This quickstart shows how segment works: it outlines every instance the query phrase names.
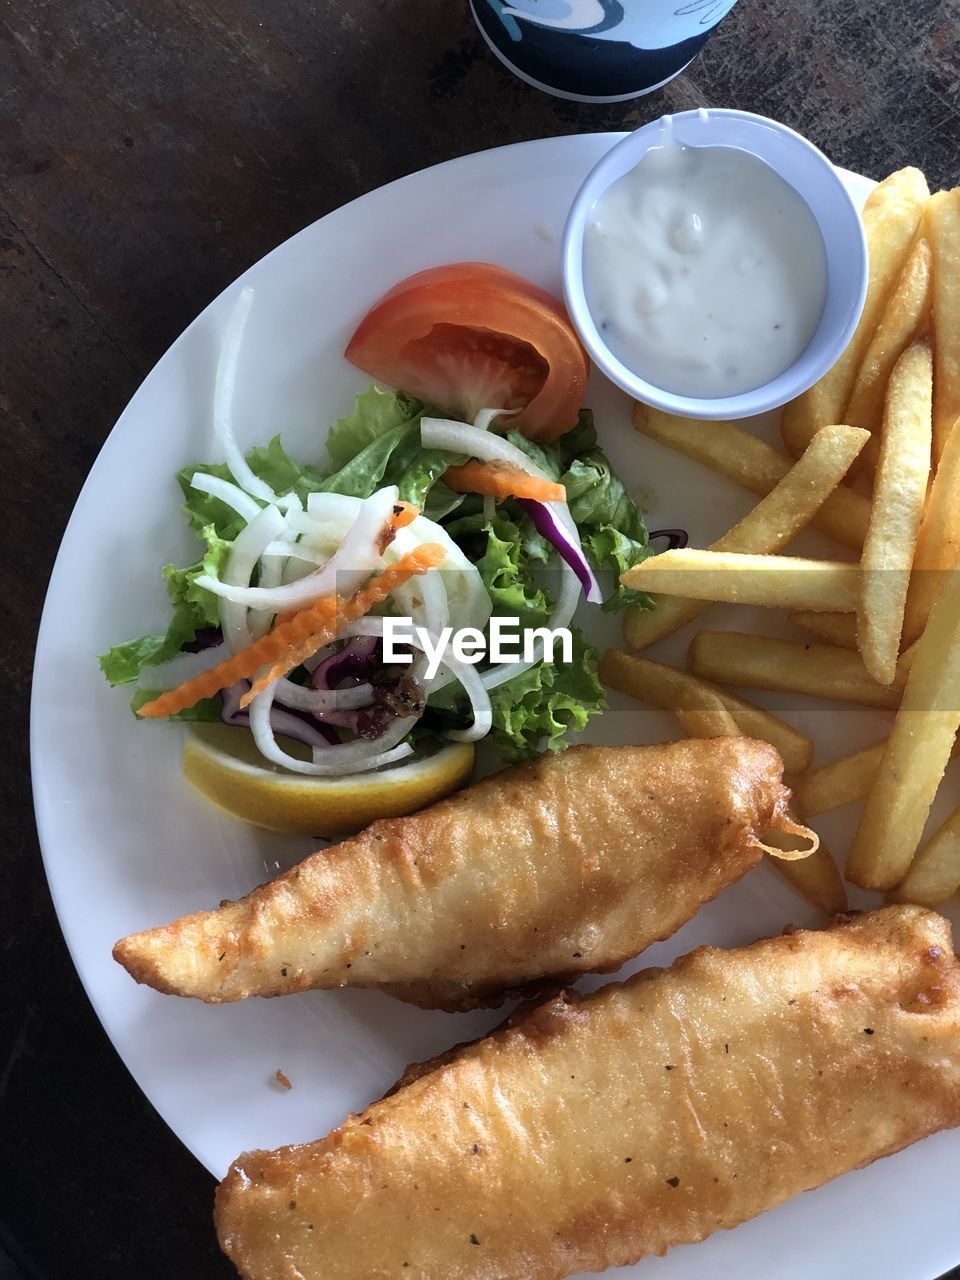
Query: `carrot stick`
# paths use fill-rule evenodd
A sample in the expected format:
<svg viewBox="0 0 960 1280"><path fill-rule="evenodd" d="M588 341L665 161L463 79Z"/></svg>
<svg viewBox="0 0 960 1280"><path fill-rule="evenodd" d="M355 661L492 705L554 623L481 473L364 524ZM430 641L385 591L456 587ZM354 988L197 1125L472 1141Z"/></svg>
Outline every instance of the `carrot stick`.
<svg viewBox="0 0 960 1280"><path fill-rule="evenodd" d="M396 529L404 528L413 522L421 513L420 508L413 504L400 499L394 506L391 518L391 524Z"/></svg>
<svg viewBox="0 0 960 1280"><path fill-rule="evenodd" d="M447 554L439 544L423 544L382 572L346 602L335 595L321 597L238 653L141 707L138 714L142 717L161 718L186 709L243 679L251 679L261 667L271 663L285 674L324 643L329 643L343 627L362 616L411 578L439 565ZM265 681L259 681L245 698L244 706L269 679L278 678L272 675ZM328 637L303 652L305 643L318 635ZM289 656L302 652L303 656L287 664Z"/></svg>
<svg viewBox="0 0 960 1280"><path fill-rule="evenodd" d="M448 468L443 475L444 483L457 492L469 492L493 496L500 499L515 497L547 502L566 501L566 492L563 485L535 477L512 463L504 460L477 461L473 459L465 464Z"/></svg>
<svg viewBox="0 0 960 1280"><path fill-rule="evenodd" d="M380 544L381 555L394 539L395 531L409 525L421 514L421 510L415 505L399 499L393 507L391 515L384 529ZM277 615L274 620L274 626L288 622L297 616L298 610L294 609Z"/></svg>

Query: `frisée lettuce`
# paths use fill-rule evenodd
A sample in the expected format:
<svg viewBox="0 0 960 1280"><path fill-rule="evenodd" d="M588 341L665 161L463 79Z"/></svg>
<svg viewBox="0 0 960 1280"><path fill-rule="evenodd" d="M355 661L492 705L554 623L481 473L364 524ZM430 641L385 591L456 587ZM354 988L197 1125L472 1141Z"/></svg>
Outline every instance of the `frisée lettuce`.
<svg viewBox="0 0 960 1280"><path fill-rule="evenodd" d="M279 437L245 455L250 471L275 493L306 507L310 494L335 494L352 499L368 499L385 486L396 486L401 501L412 504L440 526L475 567L490 598L492 616L518 618L521 630L548 624L559 594L560 566L554 547L537 529L518 500L498 501L453 491L442 479L448 468L468 460L445 449L423 447L420 420L431 410L406 394L373 386L357 397L353 411L335 424L327 439L328 466L305 465L288 456ZM622 588L618 576L651 553L642 514L599 446L591 412L582 410L576 427L550 444L534 443L510 429L504 434L542 473L563 485L584 553L608 587L602 608L615 611L629 604L652 607L649 597ZM247 522L226 500L193 487L197 472L229 483L232 474L224 463L187 467L177 474L186 518L203 545L197 561L182 569L169 564L162 573L173 611L166 630L116 645L99 658L103 674L112 685L148 681L149 668L168 662L221 620L221 599L198 579L218 586L235 540ZM562 747L567 733L581 729L607 705L596 672L596 654L575 628L573 663L543 660L490 688L491 739L507 761ZM471 709L456 680L432 693L413 735L460 728ZM183 715L185 719L218 719L220 697L205 700ZM134 711L150 699L142 687L134 695Z"/></svg>

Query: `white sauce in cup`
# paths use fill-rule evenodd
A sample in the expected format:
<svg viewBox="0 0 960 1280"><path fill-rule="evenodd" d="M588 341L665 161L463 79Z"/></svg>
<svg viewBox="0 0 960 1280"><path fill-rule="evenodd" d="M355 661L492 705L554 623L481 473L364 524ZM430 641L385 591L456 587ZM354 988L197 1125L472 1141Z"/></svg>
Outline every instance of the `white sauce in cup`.
<svg viewBox="0 0 960 1280"><path fill-rule="evenodd" d="M584 226L583 279L587 304L608 349L633 372L666 391L702 399L738 395L771 382L793 364L814 337L827 294L826 252L818 224L804 200L760 158L731 147L689 147L675 143L666 117L662 141L598 198Z"/></svg>

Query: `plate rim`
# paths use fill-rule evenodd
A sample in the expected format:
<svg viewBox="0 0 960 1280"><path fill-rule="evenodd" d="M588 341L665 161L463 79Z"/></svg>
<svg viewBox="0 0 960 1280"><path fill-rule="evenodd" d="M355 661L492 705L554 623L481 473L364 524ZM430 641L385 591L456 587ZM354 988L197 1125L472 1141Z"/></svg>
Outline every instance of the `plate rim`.
<svg viewBox="0 0 960 1280"><path fill-rule="evenodd" d="M76 497L61 536L45 591L32 668L29 710L29 749L32 798L36 829L46 881L59 926L76 975L104 1033L133 1082L159 1118L206 1171L214 1175L181 1125L173 1123L162 1107L155 1102L128 1062L118 1043L106 1005L107 993L97 990L96 973L85 972L78 958L79 938L67 921L69 909L52 870L52 857L47 855L54 842L48 811L49 797L45 796L38 722L38 674L52 627L53 599L64 564L64 551L78 519L78 514L132 406L146 391L159 369L225 295L231 293L247 276L300 237L306 236L325 219L422 179L423 175L469 167L483 157L491 158L549 146L616 144L629 130L580 132L540 137L464 153L397 177L333 208L291 234L253 262L208 301L158 357L134 391L104 439ZM950 1247L945 1237L925 1261L944 1271L960 1261L960 1247ZM874 186L875 180L836 165L842 175ZM917 1280L927 1280L927 1271L916 1271Z"/></svg>

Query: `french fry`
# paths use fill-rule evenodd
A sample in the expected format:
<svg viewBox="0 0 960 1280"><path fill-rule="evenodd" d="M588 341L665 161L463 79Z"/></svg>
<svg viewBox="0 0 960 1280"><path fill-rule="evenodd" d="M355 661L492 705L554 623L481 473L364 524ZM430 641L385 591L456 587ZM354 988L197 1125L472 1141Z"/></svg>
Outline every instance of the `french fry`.
<svg viewBox="0 0 960 1280"><path fill-rule="evenodd" d="M931 248L922 233L915 241L878 326L864 354L849 401L842 416L844 422L871 430L871 438L855 465L857 471L873 474L878 466L885 394L892 371L900 357L915 338L924 333L928 326L931 279Z"/></svg>
<svg viewBox="0 0 960 1280"><path fill-rule="evenodd" d="M801 694L885 709L896 709L902 693L896 685L884 686L874 681L855 652L828 645L801 644L769 637L728 632L702 631L691 641L688 666L698 676L722 684Z"/></svg>
<svg viewBox="0 0 960 1280"><path fill-rule="evenodd" d="M927 233L931 242L933 271L932 316L936 377L934 393L934 453L937 460L941 458L953 425L960 413L960 187L950 191L938 193L931 201L927 221Z"/></svg>
<svg viewBox="0 0 960 1280"><path fill-rule="evenodd" d="M777 717L749 702L680 670L623 651L608 650L599 663L599 677L604 684L651 706L676 714L688 732L692 733L698 705L713 716L713 724L717 724L716 709L709 699L715 699L735 724L737 733L771 743L781 755L786 773L792 775L805 774L813 758L813 745L811 741ZM725 736L721 734L697 733L693 736ZM685 723L679 709L690 717ZM704 718L700 723L703 728L707 722Z"/></svg>
<svg viewBox="0 0 960 1280"><path fill-rule="evenodd" d="M916 639L925 627L932 607L945 581L945 574L955 566L960 558L960 432L954 431L949 434L929 491L914 558L905 612L902 639L908 643Z"/></svg>
<svg viewBox="0 0 960 1280"><path fill-rule="evenodd" d="M836 425L819 431L804 455L747 516L713 544L711 550L753 554L762 554L779 551L805 527L830 493L834 490L867 440L868 432ZM661 598L653 611L636 608L627 609L624 620L624 636L632 648L642 649L670 634L695 618L707 606L684 598Z"/></svg>
<svg viewBox="0 0 960 1280"><path fill-rule="evenodd" d="M894 680L910 577L925 504L931 454L932 354L927 342L917 342L904 353L891 374L884 413L883 436L870 522L861 560L860 598L857 613L858 647L868 670L880 684L889 684Z"/></svg>
<svg viewBox="0 0 960 1280"><path fill-rule="evenodd" d="M773 448L735 423L723 421L704 422L675 416L637 402L633 410L633 425L642 434L698 462L760 497L766 496L787 474L794 463L789 456ZM869 517L869 499L840 484L810 521L811 525L840 543L858 550L862 548Z"/></svg>
<svg viewBox="0 0 960 1280"><path fill-rule="evenodd" d="M794 800L799 812L807 819L863 798L867 795L877 775L886 745L884 741L815 769L797 780L793 788Z"/></svg>
<svg viewBox="0 0 960 1280"><path fill-rule="evenodd" d="M859 591L859 570L856 564L774 555L758 555L684 548L666 551L635 566L622 575L621 582L632 589L713 602L735 603L823 612L852 612L856 609Z"/></svg>
<svg viewBox="0 0 960 1280"><path fill-rule="evenodd" d="M911 903L932 908L938 906L960 890L960 809L957 809L918 852L905 878L889 895L891 901Z"/></svg>
<svg viewBox="0 0 960 1280"><path fill-rule="evenodd" d="M960 572L953 572L933 608L927 627L918 641L915 656L906 681L902 701L875 780L868 795L851 847L846 868L847 879L866 888L890 890L906 876L918 847L929 812L960 727Z"/></svg>
<svg viewBox="0 0 960 1280"><path fill-rule="evenodd" d="M831 644L844 648L857 649L856 615L852 613L798 611L790 613L790 620L797 626L816 635Z"/></svg>
<svg viewBox="0 0 960 1280"><path fill-rule="evenodd" d="M788 452L798 457L820 427L842 420L864 352L880 322L887 298L901 272L918 230L929 195L926 179L917 168L905 168L889 176L872 191L863 208L862 216L869 254L869 280L866 298L858 325L845 351L831 369L812 388L783 408L781 434Z"/></svg>
<svg viewBox="0 0 960 1280"><path fill-rule="evenodd" d="M704 682L695 681L691 678L691 684L678 690L678 701L674 711L689 737L707 738L740 736L741 732L733 716L719 696L708 688Z"/></svg>

